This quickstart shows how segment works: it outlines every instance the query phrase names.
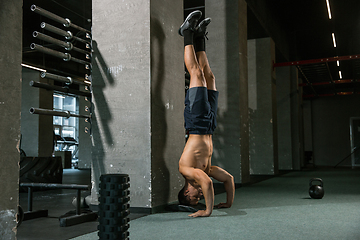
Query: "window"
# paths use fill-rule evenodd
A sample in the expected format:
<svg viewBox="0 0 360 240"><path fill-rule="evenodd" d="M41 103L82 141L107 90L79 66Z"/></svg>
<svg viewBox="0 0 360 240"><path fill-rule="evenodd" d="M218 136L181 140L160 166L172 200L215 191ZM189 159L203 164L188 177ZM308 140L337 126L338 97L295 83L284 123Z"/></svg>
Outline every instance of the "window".
<svg viewBox="0 0 360 240"><path fill-rule="evenodd" d="M53 119L54 131L57 136L57 143L54 151L72 151L72 157L76 158L77 153L78 137L79 119L75 117L68 118L64 117L54 116ZM78 101L77 97L65 95L58 93L54 93L53 98L53 109L57 111L69 111L70 113L79 114L79 110Z"/></svg>

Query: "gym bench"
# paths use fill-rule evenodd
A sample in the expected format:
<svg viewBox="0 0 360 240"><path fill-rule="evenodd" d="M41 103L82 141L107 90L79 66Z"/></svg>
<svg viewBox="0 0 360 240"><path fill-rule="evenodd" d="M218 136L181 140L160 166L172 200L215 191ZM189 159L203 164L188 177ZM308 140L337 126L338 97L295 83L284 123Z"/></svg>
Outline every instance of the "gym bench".
<svg viewBox="0 0 360 240"><path fill-rule="evenodd" d="M97 212L85 211L82 214L81 207L81 190L91 190L89 185L64 184L63 184L39 183L20 183L20 187L28 187L28 211L24 213L23 221L41 217L48 217L48 210L40 210L34 211L32 210L33 196L33 187L40 188L63 189L77 189L76 207L76 211L73 213L70 212L59 217L60 227L64 227L79 224L85 222L96 220L98 216Z"/></svg>

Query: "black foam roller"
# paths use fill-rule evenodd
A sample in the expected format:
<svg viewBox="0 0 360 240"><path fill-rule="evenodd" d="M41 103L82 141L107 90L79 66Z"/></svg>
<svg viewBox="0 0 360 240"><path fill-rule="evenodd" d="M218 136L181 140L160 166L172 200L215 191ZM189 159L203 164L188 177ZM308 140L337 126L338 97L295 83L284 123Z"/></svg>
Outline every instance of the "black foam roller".
<svg viewBox="0 0 360 240"><path fill-rule="evenodd" d="M99 193L99 209L98 213L99 217L98 220L99 224L98 229L98 235L100 239L127 239L129 235L128 228L129 230L129 219L128 217L130 213L129 209L130 207L129 201L130 201L129 195L130 179L127 174L108 174L100 176Z"/></svg>

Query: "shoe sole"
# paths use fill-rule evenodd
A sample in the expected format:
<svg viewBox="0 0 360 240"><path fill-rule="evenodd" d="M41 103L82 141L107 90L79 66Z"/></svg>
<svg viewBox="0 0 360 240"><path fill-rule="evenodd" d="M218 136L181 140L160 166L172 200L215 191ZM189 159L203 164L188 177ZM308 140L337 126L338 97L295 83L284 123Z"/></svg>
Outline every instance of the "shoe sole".
<svg viewBox="0 0 360 240"><path fill-rule="evenodd" d="M184 26L188 21L190 19L195 15L200 13L200 15L199 19L201 18L202 12L200 10L196 10L196 11L191 12L187 17L183 23L180 27L178 31L179 35L183 36L183 33L182 35L181 31Z"/></svg>

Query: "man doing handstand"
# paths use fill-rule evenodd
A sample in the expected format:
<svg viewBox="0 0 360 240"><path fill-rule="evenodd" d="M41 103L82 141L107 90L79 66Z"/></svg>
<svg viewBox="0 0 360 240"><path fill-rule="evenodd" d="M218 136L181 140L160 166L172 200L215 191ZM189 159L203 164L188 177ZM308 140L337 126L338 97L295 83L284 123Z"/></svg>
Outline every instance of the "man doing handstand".
<svg viewBox="0 0 360 240"><path fill-rule="evenodd" d="M185 179L185 183L184 188L180 191L178 196L180 204L187 205L196 205L202 195L204 195L206 208L189 215L190 217L210 216L214 206L214 191L211 177L223 183L227 194L227 199L226 203L219 203L214 207L221 208L226 208L231 207L234 199L234 194L235 190L233 176L221 168L210 164L213 150L212 135L216 127L216 118L218 94L215 83L215 78L210 68L205 51L205 38L207 25L212 21L209 17L197 24L202 14L201 11L194 11L188 15L185 21L181 26L179 30L179 34L184 37L184 57L185 65L190 75L190 84L186 96L184 113L185 127L189 134L189 136L179 162L179 171Z"/></svg>

